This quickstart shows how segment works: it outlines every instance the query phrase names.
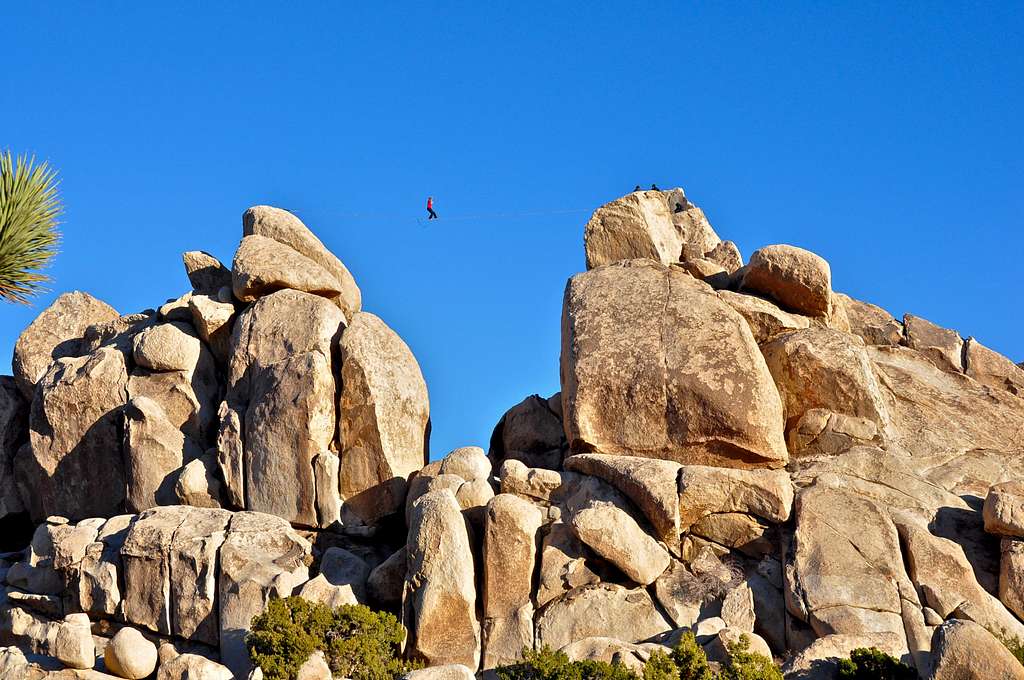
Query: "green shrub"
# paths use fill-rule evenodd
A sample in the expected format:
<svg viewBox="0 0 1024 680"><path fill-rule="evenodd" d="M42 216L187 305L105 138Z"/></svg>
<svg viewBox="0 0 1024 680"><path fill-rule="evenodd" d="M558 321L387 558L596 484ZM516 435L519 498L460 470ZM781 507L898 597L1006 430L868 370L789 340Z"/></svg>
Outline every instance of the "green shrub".
<svg viewBox="0 0 1024 680"><path fill-rule="evenodd" d="M706 655L703 650L697 643L694 633L688 631L683 634L672 653L672 658L678 669L680 680L713 680L713 675L709 666Z"/></svg>
<svg viewBox="0 0 1024 680"><path fill-rule="evenodd" d="M730 657L720 673L713 673L705 653L697 643L695 635L687 631L670 654L658 651L652 653L639 676L622 664L612 664L596 661L571 661L566 654L546 646L537 651L524 649L522 663L496 668L498 680L782 680L782 675L769 658L749 652L749 639L744 635L738 643L729 645L728 650Z"/></svg>
<svg viewBox="0 0 1024 680"><path fill-rule="evenodd" d="M539 650L523 649L523 661L517 664L502 666L495 669L499 680L640 680L638 676L621 663L611 664L594 660L571 661L565 653L553 650L546 645Z"/></svg>
<svg viewBox="0 0 1024 680"><path fill-rule="evenodd" d="M334 675L359 680L391 680L413 667L398 656L405 633L395 616L385 612L375 612L362 605L345 605L333 610L324 604L307 601L299 597L270 600L265 611L253 619L246 643L251 660L263 670L266 680L294 680L300 667L315 650L323 651Z"/></svg>
<svg viewBox="0 0 1024 680"><path fill-rule="evenodd" d="M783 680L783 676L770 658L749 651L749 638L743 634L738 642L728 644L727 649L729 658L719 676L721 680Z"/></svg>
<svg viewBox="0 0 1024 680"><path fill-rule="evenodd" d="M859 648L852 651L849 659L840 659L838 676L840 680L915 680L918 676L914 669L891 656L875 648Z"/></svg>
<svg viewBox="0 0 1024 680"><path fill-rule="evenodd" d="M652 653L644 667L643 672L643 680L679 680L680 676L680 671L677 665L669 655L660 651L656 651Z"/></svg>

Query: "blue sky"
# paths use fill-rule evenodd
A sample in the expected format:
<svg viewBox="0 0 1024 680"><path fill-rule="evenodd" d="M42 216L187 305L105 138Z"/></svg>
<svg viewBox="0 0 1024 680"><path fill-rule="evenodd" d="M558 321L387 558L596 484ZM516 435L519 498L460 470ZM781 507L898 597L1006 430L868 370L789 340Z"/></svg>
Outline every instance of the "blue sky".
<svg viewBox="0 0 1024 680"><path fill-rule="evenodd" d="M723 237L736 241L745 257L765 243L793 243L829 259L836 289L884 306L899 317L908 310L971 336L1019 361L1024 360L1022 286L1024 6L1019 3L506 3L458 3L174 3L22 3L3 7L5 62L0 72L0 146L46 158L60 170L65 208L63 250L53 267L54 289L31 309L0 304L0 352L9 357L19 331L61 290L84 289L127 313L158 305L188 289L179 253L202 248L230 263L245 207L264 202L295 210L352 270L363 291L364 305L401 333L420 361L432 396L434 456L463 444L485 445L502 412L531 393L557 392L560 306L566 278L583 269L582 228L591 210L637 185L683 186ZM429 193L443 219L427 226L418 221Z"/></svg>

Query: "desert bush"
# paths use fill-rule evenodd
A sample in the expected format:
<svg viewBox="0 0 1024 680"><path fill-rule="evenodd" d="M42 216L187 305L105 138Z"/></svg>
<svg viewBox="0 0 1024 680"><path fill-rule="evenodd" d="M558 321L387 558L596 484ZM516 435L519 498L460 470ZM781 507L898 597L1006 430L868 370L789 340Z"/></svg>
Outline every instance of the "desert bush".
<svg viewBox="0 0 1024 680"><path fill-rule="evenodd" d="M546 645L539 650L523 649L523 662L499 667L495 669L499 680L639 680L638 676L621 663L611 664L594 660L571 661L565 653L553 650Z"/></svg>
<svg viewBox="0 0 1024 680"><path fill-rule="evenodd" d="M727 644L729 658L719 675L720 680L783 680L782 674L770 658L749 651L749 638L743 634L738 642Z"/></svg>
<svg viewBox="0 0 1024 680"><path fill-rule="evenodd" d="M687 631L669 654L659 651L653 652L639 675L622 664L612 664L596 661L572 661L563 652L551 650L547 645L536 651L524 649L522 663L496 668L498 680L782 680L782 676L770 658L749 652L749 639L744 635L738 643L728 645L729 659L718 673L713 671L702 648L698 645L694 633Z"/></svg>
<svg viewBox="0 0 1024 680"><path fill-rule="evenodd" d="M334 675L359 680L392 680L411 669L412 665L400 658L400 647L406 633L394 615L384 612L376 612L362 605L344 605L333 610L326 605L307 601L299 597L270 600L265 611L253 619L251 629L246 641L251 660L262 669L266 680L294 680L300 667L314 651L322 651Z"/></svg>
<svg viewBox="0 0 1024 680"><path fill-rule="evenodd" d="M644 667L643 672L643 680L679 680L680 676L679 668L670 656L664 652L656 651L652 653Z"/></svg>
<svg viewBox="0 0 1024 680"><path fill-rule="evenodd" d="M713 680L714 677L708 663L706 655L702 648L698 645L694 633L689 631L684 633L672 652L671 659L677 666L679 680Z"/></svg>
<svg viewBox="0 0 1024 680"><path fill-rule="evenodd" d="M838 677L841 680L915 680L918 676L914 669L895 658L875 648L859 648L852 651L849 659L840 659Z"/></svg>

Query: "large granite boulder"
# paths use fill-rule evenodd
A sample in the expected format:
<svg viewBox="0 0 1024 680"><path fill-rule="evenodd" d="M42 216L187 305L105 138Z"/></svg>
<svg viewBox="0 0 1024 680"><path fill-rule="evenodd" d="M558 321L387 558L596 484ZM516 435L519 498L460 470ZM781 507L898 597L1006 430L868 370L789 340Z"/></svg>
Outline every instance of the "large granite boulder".
<svg viewBox="0 0 1024 680"><path fill-rule="evenodd" d="M973 337L969 337L965 343L963 355L965 373L979 382L992 388L1005 390L1017 396L1024 397L1024 370L1009 359L984 346Z"/></svg>
<svg viewBox="0 0 1024 680"><path fill-rule="evenodd" d="M1014 480L994 485L989 491L983 506L983 517L986 531L1003 536L1020 538L1024 537L1024 481Z"/></svg>
<svg viewBox="0 0 1024 680"><path fill-rule="evenodd" d="M646 590L642 588L630 589L615 584L602 584L576 588L546 607L537 617L536 630L538 645L548 645L556 649L561 648L570 643L590 637L608 637L632 643L641 642L669 630L673 627L662 615Z"/></svg>
<svg viewBox="0 0 1024 680"><path fill-rule="evenodd" d="M884 507L846 489L826 485L820 481L798 494L795 508L796 524L792 560L787 569L787 608L792 615L809 623L818 635L888 632L904 636L902 598L915 597L902 563L899 536Z"/></svg>
<svg viewBox="0 0 1024 680"><path fill-rule="evenodd" d="M570 524L579 539L596 553L617 567L634 582L643 585L651 585L669 566L670 558L668 552L646 533L629 514L615 506L608 504L585 508L571 515Z"/></svg>
<svg viewBox="0 0 1024 680"><path fill-rule="evenodd" d="M200 295L215 295L224 287L231 288L232 283L231 272L215 257L203 251L186 251L182 256L184 266L194 293Z"/></svg>
<svg viewBox="0 0 1024 680"><path fill-rule="evenodd" d="M925 319L909 314L905 314L903 322L906 345L920 353L942 370L953 372L960 372L964 369L963 362L963 341L959 334L954 330L943 328Z"/></svg>
<svg viewBox="0 0 1024 680"><path fill-rule="evenodd" d="M556 394L546 399L536 395L532 395L507 411L498 422L491 436L489 455L497 468L506 459L520 460L529 467L557 469L561 466L567 444L561 412L561 394Z"/></svg>
<svg viewBox="0 0 1024 680"><path fill-rule="evenodd" d="M243 232L245 236L256 235L266 237L285 245L312 261L331 275L338 284L340 292L334 299L339 308L344 312L346 319L351 319L353 315L361 309L361 293L350 272L296 216L285 210L269 206L260 205L249 208L243 215Z"/></svg>
<svg viewBox="0 0 1024 680"><path fill-rule="evenodd" d="M707 466L688 466L681 466L678 480L680 517L681 530L685 531L704 517L717 513L744 513L758 516L770 521L780 523L789 519L794 497L793 486L788 475L783 470L737 470Z"/></svg>
<svg viewBox="0 0 1024 680"><path fill-rule="evenodd" d="M763 354L783 400L785 417L789 428L794 427L805 413L812 409L822 409L835 413L866 419L875 424L877 430L884 433L890 426L889 409L867 350L858 338L842 332L826 328L809 328L785 333L762 346Z"/></svg>
<svg viewBox="0 0 1024 680"><path fill-rule="evenodd" d="M429 402L427 388L415 357L399 336L377 317L364 311L355 314L340 340L341 370L341 391L339 407L339 423L341 447L340 486L344 516L367 523L398 511L404 506L408 477L427 463L429 440Z"/></svg>
<svg viewBox="0 0 1024 680"><path fill-rule="evenodd" d="M745 320L706 287L681 271L646 260L632 260L602 267L574 277L567 284L563 309L561 372L565 426L572 451L631 455L733 467L783 466L788 458L782 431L782 408L778 392Z"/></svg>
<svg viewBox="0 0 1024 680"><path fill-rule="evenodd" d="M679 477L682 466L672 461L624 456L615 456L603 454L578 454L565 460L565 469L601 478L627 496L645 515L655 529L659 538L671 547L678 543L680 531Z"/></svg>
<svg viewBox="0 0 1024 680"><path fill-rule="evenodd" d="M87 357L58 359L40 380L37 396L33 402L30 419L30 446L21 448L15 459L15 474L23 499L29 503L29 512L36 522L49 515L59 515L73 519L117 514L125 497L125 469L122 456L120 426L121 408L128 400L128 374L124 355L114 348L104 347Z"/></svg>
<svg viewBox="0 0 1024 680"><path fill-rule="evenodd" d="M60 358L80 356L83 349L83 336L90 325L117 320L119 313L107 304L83 292L75 291L62 294L33 321L20 335L15 346L13 361L14 376L22 393L27 399L31 399L37 382L42 378L53 362Z"/></svg>
<svg viewBox="0 0 1024 680"><path fill-rule="evenodd" d="M754 252L745 268L741 285L743 289L760 293L778 301L783 307L808 316L825 317L831 313L831 272L827 261L812 252L789 245L769 245Z"/></svg>
<svg viewBox="0 0 1024 680"><path fill-rule="evenodd" d="M932 642L933 664L928 680L1024 680L1024 667L997 638L977 623L965 620L953 619L936 628Z"/></svg>
<svg viewBox="0 0 1024 680"><path fill-rule="evenodd" d="M139 512L160 505L170 505L176 502L175 488L178 478L177 473L185 463L196 459L203 454L202 449L169 421L162 407L152 399L140 396L133 399L124 407L124 439L126 494L125 500L128 512Z"/></svg>
<svg viewBox="0 0 1024 680"><path fill-rule="evenodd" d="M848 296L841 293L834 294L840 300L845 309L847 320L850 326L850 332L860 337L865 344L894 346L902 343L904 336L902 323L898 321L890 314L880 307Z"/></svg>
<svg viewBox="0 0 1024 680"><path fill-rule="evenodd" d="M477 619L477 597L473 553L465 521L455 495L448 488L426 493L413 503L407 544L408 564L403 601L402 621L408 631L407 653L429 665L459 664L478 669L480 660L480 625Z"/></svg>
<svg viewBox="0 0 1024 680"><path fill-rule="evenodd" d="M684 245L692 245L701 255L711 251L721 242L701 210L689 202L680 188L669 191L637 191L611 202L596 210L586 226L584 233L587 267L589 269L621 260L647 258L668 265L681 260Z"/></svg>
<svg viewBox="0 0 1024 680"><path fill-rule="evenodd" d="M241 301L250 302L281 289L292 289L335 299L341 292L341 286L332 275L313 261L285 245L267 237L252 235L243 238L232 263L233 294Z"/></svg>
<svg viewBox="0 0 1024 680"><path fill-rule="evenodd" d="M245 508L273 514L298 524L318 526L313 458L332 447L336 428L335 405L337 387L332 362L334 344L344 325L344 315L325 298L293 290L282 290L260 299L240 315L233 332L227 395L228 408L223 411L219 458L230 490L240 482L235 470L243 470ZM232 420L231 411L238 413L239 441L223 437L225 419ZM305 320L301 325L292 321L298 318Z"/></svg>
<svg viewBox="0 0 1024 680"><path fill-rule="evenodd" d="M482 642L482 668L487 669L511 663L519 659L524 648L532 649L534 644L533 574L537 556L537 535L543 520L542 510L530 502L511 494L499 494L488 503L485 516L483 543L482 605L483 609Z"/></svg>

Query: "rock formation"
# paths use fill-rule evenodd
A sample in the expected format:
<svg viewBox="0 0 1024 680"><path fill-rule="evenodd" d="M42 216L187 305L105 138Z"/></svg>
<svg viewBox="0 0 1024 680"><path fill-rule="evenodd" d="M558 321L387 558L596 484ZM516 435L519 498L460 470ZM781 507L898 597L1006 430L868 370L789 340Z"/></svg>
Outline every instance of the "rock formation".
<svg viewBox="0 0 1024 680"><path fill-rule="evenodd" d="M241 242L230 269L200 250L182 256L191 289L153 310L123 316L83 292L62 295L18 338L11 377L0 377L0 522L34 522L31 541L0 558L0 677L70 677L244 678L251 671L243 640L252 620L272 598L295 594L329 604L362 603L398 613L407 631L406 654L431 666L409 677L463 677L517 660L522 648L549 645L580 659L619 660L633 668L692 629L713 661L744 633L755 651L784 660L787 678L819 678L856 647L875 646L913 665L923 678L1023 677L997 638L1024 638L1024 368L977 342L908 313L899 321L877 306L837 293L826 259L791 245L764 245L745 266L735 243L721 240L702 211L676 190L636 192L597 209L583 231L588 270L569 279L564 296L560 393L527 397L499 418L487 452L470 445L429 461L429 398L413 352L381 319L366 310L352 274L294 214L264 205L245 211ZM307 672L323 674L323 658L310 657ZM982 671L969 659L986 649Z"/></svg>

